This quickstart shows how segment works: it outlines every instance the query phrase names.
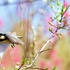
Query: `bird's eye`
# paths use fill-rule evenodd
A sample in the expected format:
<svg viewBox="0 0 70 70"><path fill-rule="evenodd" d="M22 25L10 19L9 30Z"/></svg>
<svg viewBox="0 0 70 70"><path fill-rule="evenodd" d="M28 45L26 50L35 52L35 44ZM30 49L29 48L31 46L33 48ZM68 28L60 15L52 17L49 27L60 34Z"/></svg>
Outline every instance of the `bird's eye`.
<svg viewBox="0 0 70 70"><path fill-rule="evenodd" d="M5 36L0 36L0 39L5 39Z"/></svg>

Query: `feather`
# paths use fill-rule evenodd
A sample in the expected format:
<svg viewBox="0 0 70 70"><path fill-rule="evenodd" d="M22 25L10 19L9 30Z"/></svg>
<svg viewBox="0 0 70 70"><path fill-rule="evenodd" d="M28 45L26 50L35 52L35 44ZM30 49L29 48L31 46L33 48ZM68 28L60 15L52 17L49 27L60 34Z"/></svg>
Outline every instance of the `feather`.
<svg viewBox="0 0 70 70"><path fill-rule="evenodd" d="M0 58L2 59L4 53L7 48L9 47L10 43L0 43Z"/></svg>
<svg viewBox="0 0 70 70"><path fill-rule="evenodd" d="M16 36L8 34L6 34L7 38L9 39L10 43L20 45L24 45L24 42L22 41Z"/></svg>
<svg viewBox="0 0 70 70"><path fill-rule="evenodd" d="M23 36L16 36L19 38L23 38Z"/></svg>
<svg viewBox="0 0 70 70"><path fill-rule="evenodd" d="M25 43L18 38L22 38L22 36L15 36L13 35L0 33L1 38L0 45L0 56L1 60L5 51L8 47L10 44L10 43L14 45L14 44L19 45L25 45L23 44ZM4 36L6 39L4 41Z"/></svg>

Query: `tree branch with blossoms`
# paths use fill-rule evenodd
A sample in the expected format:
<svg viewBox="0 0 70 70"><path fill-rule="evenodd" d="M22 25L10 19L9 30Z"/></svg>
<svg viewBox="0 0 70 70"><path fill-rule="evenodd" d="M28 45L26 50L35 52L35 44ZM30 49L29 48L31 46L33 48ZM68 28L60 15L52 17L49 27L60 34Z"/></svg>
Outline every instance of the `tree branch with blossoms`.
<svg viewBox="0 0 70 70"><path fill-rule="evenodd" d="M18 70L22 70L26 69L31 68L31 67L34 63L36 59L37 59L40 54L40 53L50 50L50 48L46 49L48 50L43 50L50 41L52 42L52 38L56 35L60 38L61 38L61 34L58 33L58 30L63 29L69 30L68 26L70 25L66 23L65 22L67 18L66 19L67 15L66 17L65 14L69 8L70 6L70 5L65 6L63 3L61 11L58 16L57 14L55 19L52 19L52 17L49 18L53 21L49 22L48 20L48 23L52 26L56 28L55 32L53 32L52 27L51 29L49 26L49 30L52 34L53 33L53 34L42 47L35 57L34 58L31 63L32 64L26 65L22 68L22 67L26 62L26 60L23 61L23 62L18 69ZM57 22L57 26L51 23L55 20L59 21ZM60 6L60 4L58 0L57 2L57 6ZM48 4L52 9L53 10L53 5L50 5ZM64 22L64 24L62 26L61 24ZM59 16L61 16L60 20L59 17ZM35 69L40 69L38 68L34 68ZM52 12L56 13L55 12L55 11ZM65 1L64 0L64 2L65 2ZM32 68L32 69L33 69L33 68Z"/></svg>

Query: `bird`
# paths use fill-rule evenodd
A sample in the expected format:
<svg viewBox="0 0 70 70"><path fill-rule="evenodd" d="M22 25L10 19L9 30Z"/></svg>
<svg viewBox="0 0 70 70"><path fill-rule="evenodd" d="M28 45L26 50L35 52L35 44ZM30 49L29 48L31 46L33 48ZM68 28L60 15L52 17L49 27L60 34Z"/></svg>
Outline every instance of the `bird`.
<svg viewBox="0 0 70 70"><path fill-rule="evenodd" d="M19 39L20 38L23 36L16 36L9 34L4 33L0 33L0 52L2 55L11 43L11 47L14 48L16 44L17 45L24 45L24 42Z"/></svg>

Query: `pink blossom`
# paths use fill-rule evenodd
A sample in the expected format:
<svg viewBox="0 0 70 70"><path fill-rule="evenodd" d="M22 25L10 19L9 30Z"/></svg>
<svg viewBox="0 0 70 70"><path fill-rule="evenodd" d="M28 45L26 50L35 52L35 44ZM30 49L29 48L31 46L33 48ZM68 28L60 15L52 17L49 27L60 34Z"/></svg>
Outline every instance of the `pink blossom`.
<svg viewBox="0 0 70 70"><path fill-rule="evenodd" d="M49 69L47 70L52 70L54 68L54 64L50 61L47 61L46 64L46 69L48 66Z"/></svg>
<svg viewBox="0 0 70 70"><path fill-rule="evenodd" d="M12 58L14 62L13 64L16 64L18 61L20 63L19 51L19 50L16 46L15 49L14 48L11 52Z"/></svg>
<svg viewBox="0 0 70 70"><path fill-rule="evenodd" d="M1 62L1 66L3 69L3 67L7 68L9 64L9 60L7 59L6 59Z"/></svg>
<svg viewBox="0 0 70 70"><path fill-rule="evenodd" d="M54 58L56 55L56 50L51 50L50 55L51 58Z"/></svg>
<svg viewBox="0 0 70 70"><path fill-rule="evenodd" d="M10 49L4 56L4 58L1 62L1 66L2 68L5 67L5 68L9 65L11 58L10 54L7 53L10 53Z"/></svg>
<svg viewBox="0 0 70 70"><path fill-rule="evenodd" d="M64 14L64 15L66 18L67 20L69 17L69 12L67 10Z"/></svg>
<svg viewBox="0 0 70 70"><path fill-rule="evenodd" d="M68 24L67 19L63 22L65 24L62 24L66 26Z"/></svg>
<svg viewBox="0 0 70 70"><path fill-rule="evenodd" d="M66 17L64 23L63 21L64 25L66 25L68 24L67 20L69 17L69 13L70 12L66 11L63 16Z"/></svg>
<svg viewBox="0 0 70 70"><path fill-rule="evenodd" d="M21 12L19 11L17 11L17 16L21 17Z"/></svg>
<svg viewBox="0 0 70 70"><path fill-rule="evenodd" d="M4 24L2 19L0 17L0 30L2 28Z"/></svg>
<svg viewBox="0 0 70 70"><path fill-rule="evenodd" d="M6 55L5 53L4 58L1 62L0 68L1 66L3 69L3 67L7 68L9 65L10 63L13 67L18 61L20 64L21 59L20 61L19 50L16 46L15 49L10 48L12 49L8 48L10 49L8 49Z"/></svg>
<svg viewBox="0 0 70 70"><path fill-rule="evenodd" d="M64 7L67 8L69 4L69 3L65 1L64 3Z"/></svg>
<svg viewBox="0 0 70 70"><path fill-rule="evenodd" d="M39 64L40 68L44 69L45 67L46 69L46 63L43 59L42 62L41 60Z"/></svg>
<svg viewBox="0 0 70 70"><path fill-rule="evenodd" d="M49 26L52 30L52 32L55 32L56 28L57 27L52 26L47 22L49 22L53 24L52 21L53 20L49 17L47 17L45 18L46 26L46 30L49 30ZM55 25L55 24L54 23L54 25Z"/></svg>
<svg viewBox="0 0 70 70"><path fill-rule="evenodd" d="M39 65L41 66L39 67L43 69L48 68L48 70L52 70L54 66L51 61L47 61L47 62L44 60L40 61L40 63Z"/></svg>
<svg viewBox="0 0 70 70"><path fill-rule="evenodd" d="M52 61L53 64L54 62L54 64L57 68L59 70L63 70L63 62L64 60L63 59L59 57L55 57Z"/></svg>
<svg viewBox="0 0 70 70"><path fill-rule="evenodd" d="M70 30L68 30L68 34L70 37Z"/></svg>
<svg viewBox="0 0 70 70"><path fill-rule="evenodd" d="M53 61L54 64L58 66L58 64L59 66L62 62L61 58L55 58Z"/></svg>
<svg viewBox="0 0 70 70"><path fill-rule="evenodd" d="M65 39L65 35L64 32L61 36L61 39Z"/></svg>
<svg viewBox="0 0 70 70"><path fill-rule="evenodd" d="M46 23L51 22L52 22L52 19L50 17L46 17L45 20Z"/></svg>

